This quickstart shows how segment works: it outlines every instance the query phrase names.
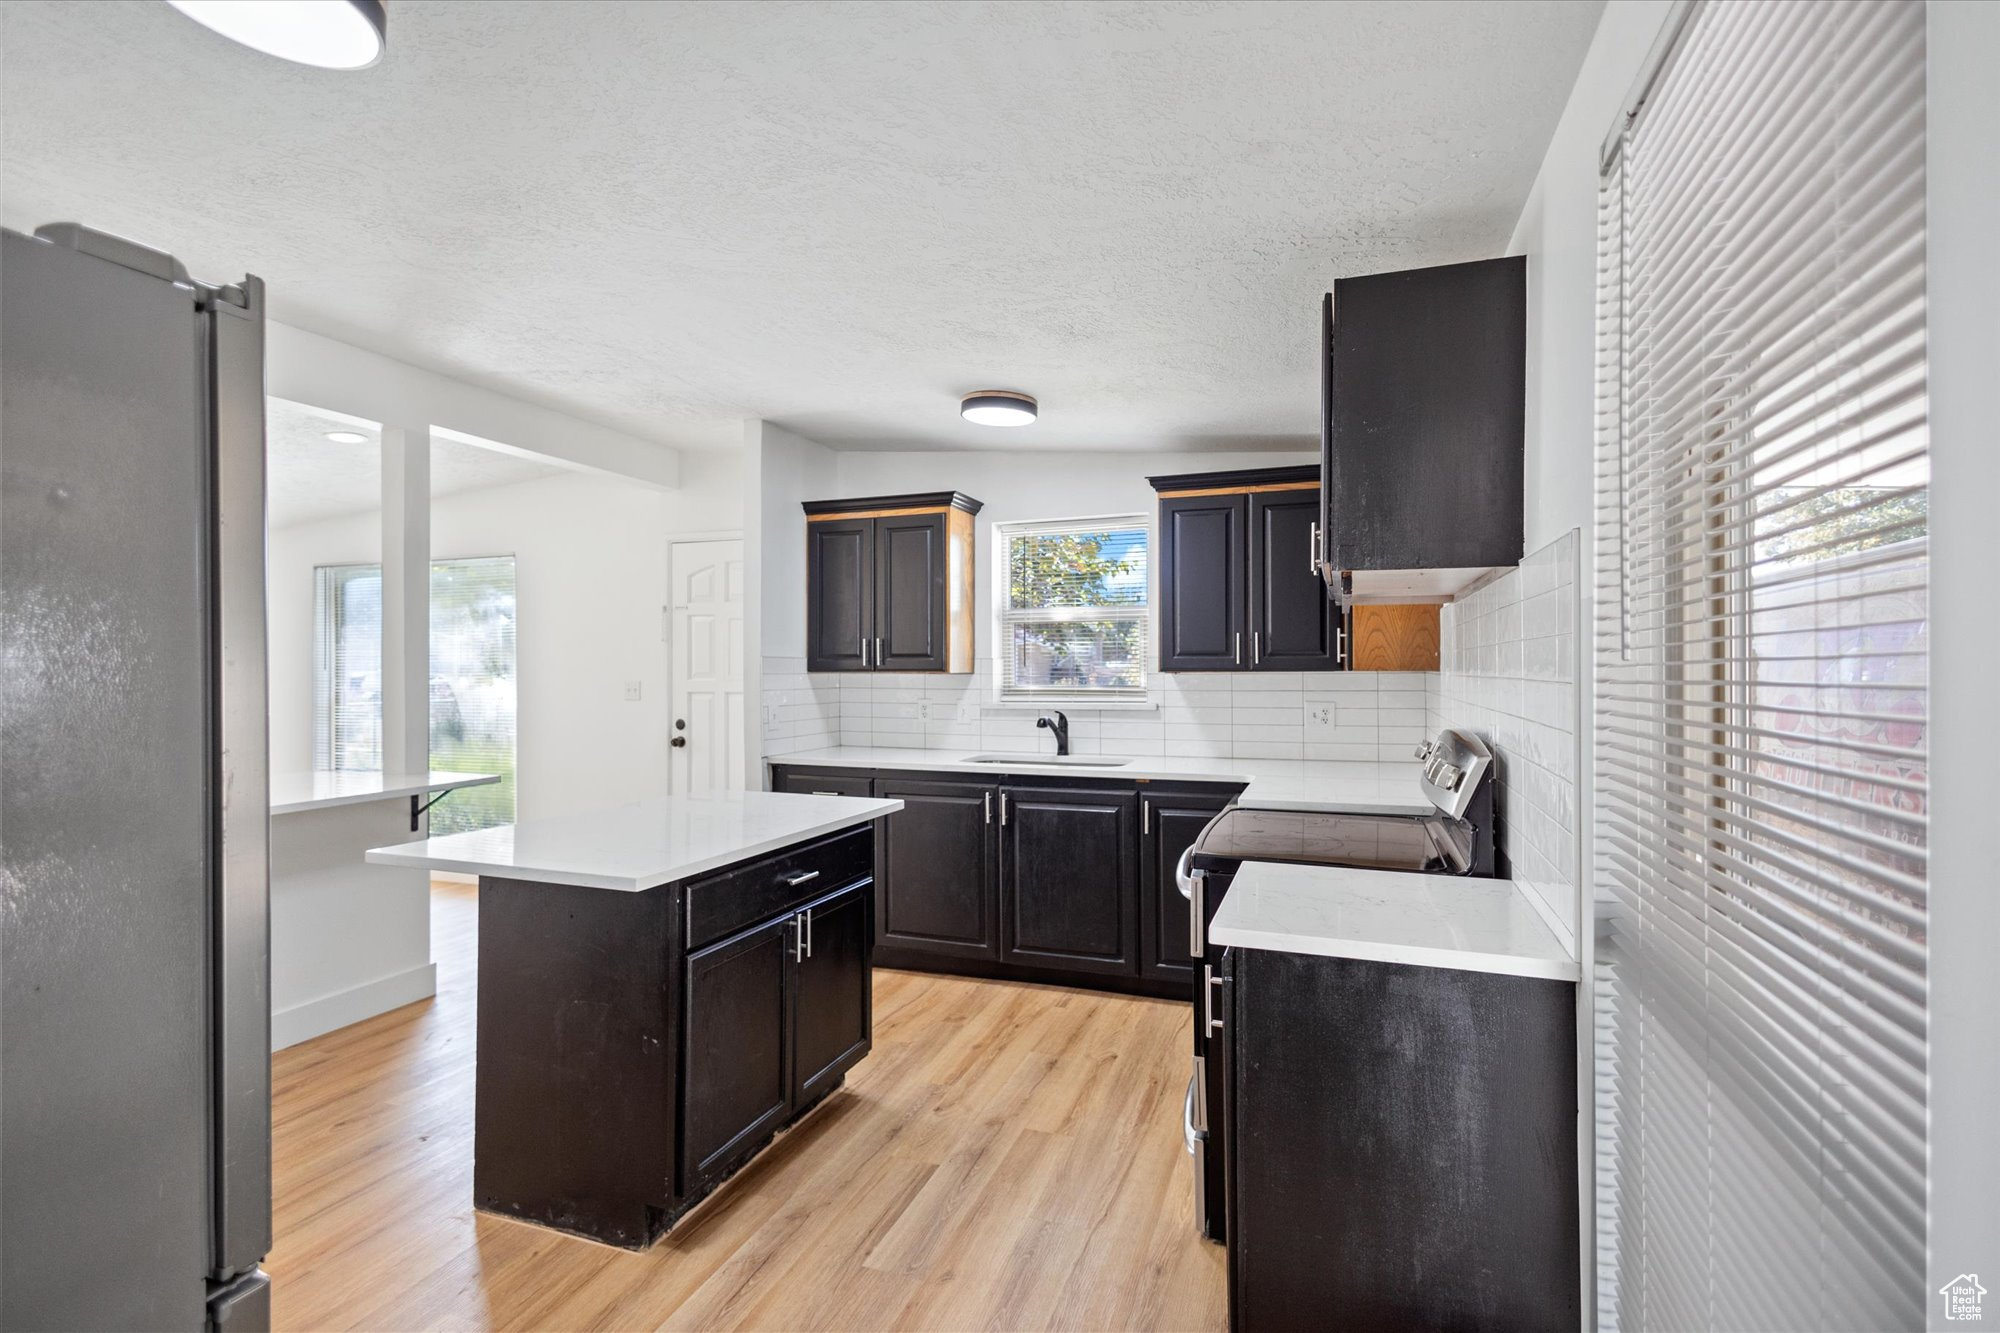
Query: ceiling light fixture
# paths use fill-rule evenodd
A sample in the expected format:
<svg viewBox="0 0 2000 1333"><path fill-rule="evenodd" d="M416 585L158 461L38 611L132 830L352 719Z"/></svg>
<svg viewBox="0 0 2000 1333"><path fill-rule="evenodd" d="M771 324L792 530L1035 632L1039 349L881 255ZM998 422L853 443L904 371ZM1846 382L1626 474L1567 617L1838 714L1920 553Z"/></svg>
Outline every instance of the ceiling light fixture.
<svg viewBox="0 0 2000 1333"><path fill-rule="evenodd" d="M386 9L382 0L167 0L172 7L216 33L264 53L298 63L334 70L359 70L375 65L386 47Z"/></svg>
<svg viewBox="0 0 2000 1333"><path fill-rule="evenodd" d="M1028 394L1005 390L983 390L964 395L961 404L961 416L969 422L988 426L1015 427L1033 424L1037 418L1038 407L1036 399Z"/></svg>
<svg viewBox="0 0 2000 1333"><path fill-rule="evenodd" d="M369 437L364 433L342 430L326 432L325 438L335 443L346 445L363 444L369 442Z"/></svg>

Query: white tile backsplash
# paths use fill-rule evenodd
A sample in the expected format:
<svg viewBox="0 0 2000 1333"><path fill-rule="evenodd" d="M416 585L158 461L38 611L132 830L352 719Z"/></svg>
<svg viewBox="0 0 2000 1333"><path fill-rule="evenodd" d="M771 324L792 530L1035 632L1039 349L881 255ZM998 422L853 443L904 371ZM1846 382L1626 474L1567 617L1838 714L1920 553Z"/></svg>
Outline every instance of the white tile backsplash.
<svg viewBox="0 0 2000 1333"><path fill-rule="evenodd" d="M1407 759L1425 732L1427 685L1435 673L1181 673L1153 678L1153 707L1141 710L1068 708L1074 753L1357 761ZM763 661L764 752L775 756L838 744L940 749L1052 750L1049 734L1035 727L1036 710L993 704L994 663L981 658L970 675L875 673L808 674L803 659L770 657Z"/></svg>
<svg viewBox="0 0 2000 1333"><path fill-rule="evenodd" d="M1523 565L1441 611L1441 671L1429 681L1424 728L1433 733L1445 724L1475 731L1495 753L1498 775L1496 832L1503 870L1536 897L1574 950L1579 898L1579 700L1574 609L1580 586L1580 538L1574 530L1525 558Z"/></svg>

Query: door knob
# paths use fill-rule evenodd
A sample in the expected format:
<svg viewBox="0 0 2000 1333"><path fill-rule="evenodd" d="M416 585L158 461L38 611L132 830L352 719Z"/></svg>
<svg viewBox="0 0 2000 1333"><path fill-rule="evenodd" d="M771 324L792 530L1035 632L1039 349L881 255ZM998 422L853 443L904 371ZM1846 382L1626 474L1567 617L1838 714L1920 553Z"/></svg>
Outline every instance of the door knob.
<svg viewBox="0 0 2000 1333"><path fill-rule="evenodd" d="M677 748L684 747L687 743L687 737L680 735L672 737L670 743L672 747Z"/></svg>

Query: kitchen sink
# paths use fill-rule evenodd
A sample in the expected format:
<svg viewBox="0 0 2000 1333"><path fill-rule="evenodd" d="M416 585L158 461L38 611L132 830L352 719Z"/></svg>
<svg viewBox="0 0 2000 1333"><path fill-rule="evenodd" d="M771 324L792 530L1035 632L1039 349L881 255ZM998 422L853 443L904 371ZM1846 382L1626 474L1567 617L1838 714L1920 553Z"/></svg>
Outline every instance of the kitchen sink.
<svg viewBox="0 0 2000 1333"><path fill-rule="evenodd" d="M1106 768L1123 766L1132 762L1129 758L1088 755L1055 756L1037 753L987 753L968 756L964 762L980 764L1028 766L1068 766Z"/></svg>

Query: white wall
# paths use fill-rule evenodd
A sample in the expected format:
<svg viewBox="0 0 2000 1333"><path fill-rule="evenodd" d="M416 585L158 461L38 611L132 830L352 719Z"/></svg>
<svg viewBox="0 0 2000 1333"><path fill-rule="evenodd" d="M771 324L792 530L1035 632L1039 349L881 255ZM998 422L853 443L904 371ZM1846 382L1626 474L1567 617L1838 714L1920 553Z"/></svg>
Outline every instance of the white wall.
<svg viewBox="0 0 2000 1333"><path fill-rule="evenodd" d="M1671 0L1613 0L1604 11L1507 250L1528 256L1528 329L1524 477L1526 550L1538 551L1573 528L1594 534L1595 287L1598 165L1601 146L1672 9ZM1551 777L1568 779L1577 789L1573 848L1581 882L1572 920L1582 975L1578 1004L1580 1204L1584 1311L1598 1309L1594 1191L1593 1096L1595 951L1587 852L1592 843L1591 773L1595 755L1587 707L1592 678L1590 623L1594 542L1586 540L1569 607L1575 634L1572 678L1576 683L1574 769Z"/></svg>
<svg viewBox="0 0 2000 1333"><path fill-rule="evenodd" d="M2000 1099L2000 969L1993 964L2000 941L2000 896L1994 892L1992 809L2000 790L1992 759L2000 750L2000 691L1994 690L1994 663L2000 660L2000 624L1992 612L1994 502L2000 491L2000 268L1993 263L1994 238L2000 235L2000 171L1995 168L1995 129L2000 126L2000 5L1932 3L1928 31L1929 357L1931 408L1931 716L1944 724L1931 728L1930 917L1931 1228L1927 1310L1938 1328L1938 1288L1959 1273L1986 1272L1986 1284L2000 1292L2000 1142L1992 1127ZM1999 1299L1989 1295L1987 1321Z"/></svg>
<svg viewBox="0 0 2000 1333"><path fill-rule="evenodd" d="M740 459L705 455L674 492L580 473L449 495L432 502L432 559L511 554L517 559L518 814L525 819L666 794L667 786L667 660L661 609L666 600L666 543L676 533L733 529L742 525ZM377 516L371 512L276 530L271 535L272 752L274 769L307 769L311 760L313 566L375 559L380 544ZM625 682L642 682L640 702L625 701Z"/></svg>

